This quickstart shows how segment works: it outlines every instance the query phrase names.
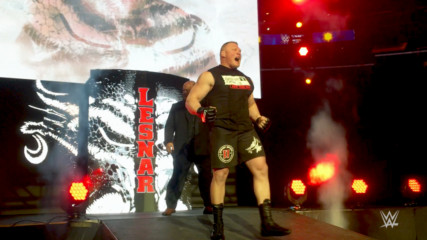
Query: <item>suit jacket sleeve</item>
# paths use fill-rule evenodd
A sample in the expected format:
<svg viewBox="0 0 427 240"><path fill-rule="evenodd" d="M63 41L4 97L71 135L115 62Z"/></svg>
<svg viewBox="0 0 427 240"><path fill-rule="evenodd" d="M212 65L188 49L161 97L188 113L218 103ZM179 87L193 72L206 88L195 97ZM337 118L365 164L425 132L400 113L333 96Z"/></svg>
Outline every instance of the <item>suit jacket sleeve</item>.
<svg viewBox="0 0 427 240"><path fill-rule="evenodd" d="M209 155L209 148L210 144L209 135L209 129L208 124L201 122L200 118L196 117L196 121L195 122L197 130L196 133L197 133L194 137L194 150L196 155Z"/></svg>
<svg viewBox="0 0 427 240"><path fill-rule="evenodd" d="M174 119L176 108L176 104L173 104L169 113L165 126L165 130L164 132L165 136L164 140L164 144L166 144L170 142L173 142L175 129L175 123Z"/></svg>

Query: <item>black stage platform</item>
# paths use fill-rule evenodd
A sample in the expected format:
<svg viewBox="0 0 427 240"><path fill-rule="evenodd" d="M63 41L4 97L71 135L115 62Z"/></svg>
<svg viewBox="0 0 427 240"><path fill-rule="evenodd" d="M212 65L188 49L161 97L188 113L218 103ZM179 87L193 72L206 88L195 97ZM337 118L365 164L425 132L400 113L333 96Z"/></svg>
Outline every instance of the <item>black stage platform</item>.
<svg viewBox="0 0 427 240"><path fill-rule="evenodd" d="M274 219L281 225L291 229L293 234L281 237L262 237L260 234L260 224L258 208L240 208L226 208L224 213L225 233L226 239L236 240L257 239L293 239L298 240L309 239L313 240L318 239L340 239L355 240L370 239L369 237L322 222L293 212L281 210L277 210L273 212ZM103 217L104 222L118 239L129 239L127 240L139 239L209 239L209 235L212 224L212 216L203 215L201 209L183 212L180 212L170 217L162 217L159 213L151 214L136 214L133 216L128 216L126 220L122 218L114 218L113 216Z"/></svg>
<svg viewBox="0 0 427 240"><path fill-rule="evenodd" d="M213 219L212 215L203 215L201 207L188 211L180 211L169 217L162 216L160 212L148 213L97 215L88 215L83 219L66 220L65 215L54 215L50 214L3 216L0 220L0 239L79 239L83 240L104 239L134 240L138 239L175 240L208 240ZM374 239L356 232L344 229L286 209L273 209L273 217L279 224L292 230L290 235L279 237L261 237L260 232L260 223L258 209L254 207L226 207L224 211L225 233L226 239L231 240L263 239L310 240L365 240Z"/></svg>

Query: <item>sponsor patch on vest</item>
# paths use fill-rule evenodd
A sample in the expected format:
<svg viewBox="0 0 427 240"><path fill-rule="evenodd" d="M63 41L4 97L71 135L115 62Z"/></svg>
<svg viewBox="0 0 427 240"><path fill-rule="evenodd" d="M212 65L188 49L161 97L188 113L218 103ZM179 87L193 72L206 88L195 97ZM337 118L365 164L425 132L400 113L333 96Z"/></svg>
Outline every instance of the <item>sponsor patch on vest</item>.
<svg viewBox="0 0 427 240"><path fill-rule="evenodd" d="M225 85L231 87L229 88L238 89L250 89L251 87L251 86L247 78L243 76L234 76L224 75L222 76Z"/></svg>
<svg viewBox="0 0 427 240"><path fill-rule="evenodd" d="M228 163L233 159L234 155L234 148L230 145L224 145L220 147L218 151L218 157L222 163Z"/></svg>

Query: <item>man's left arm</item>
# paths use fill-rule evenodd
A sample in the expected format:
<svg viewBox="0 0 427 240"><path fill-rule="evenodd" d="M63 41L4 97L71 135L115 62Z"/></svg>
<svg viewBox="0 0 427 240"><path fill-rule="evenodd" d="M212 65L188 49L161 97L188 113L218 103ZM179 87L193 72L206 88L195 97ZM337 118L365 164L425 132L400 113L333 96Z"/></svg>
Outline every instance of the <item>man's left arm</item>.
<svg viewBox="0 0 427 240"><path fill-rule="evenodd" d="M174 118L176 110L176 104L173 104L171 107L165 126L164 133L164 143L166 147L168 153L171 153L174 149L173 141L174 137L175 129L175 123Z"/></svg>
<svg viewBox="0 0 427 240"><path fill-rule="evenodd" d="M266 117L261 115L258 108L254 98L252 93L248 99L249 115L249 116L253 123L254 122L257 126L257 127L264 131L268 130L268 127L269 129L271 123L269 119Z"/></svg>
<svg viewBox="0 0 427 240"><path fill-rule="evenodd" d="M249 115L250 119L254 122L260 117L262 117L260 113L254 98L253 95L254 94L251 94L248 100L249 111Z"/></svg>

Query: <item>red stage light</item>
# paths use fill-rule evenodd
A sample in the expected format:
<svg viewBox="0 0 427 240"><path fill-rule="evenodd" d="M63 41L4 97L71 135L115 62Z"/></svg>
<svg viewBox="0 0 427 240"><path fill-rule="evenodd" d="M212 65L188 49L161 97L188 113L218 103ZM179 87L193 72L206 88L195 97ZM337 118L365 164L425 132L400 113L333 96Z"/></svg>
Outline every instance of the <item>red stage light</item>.
<svg viewBox="0 0 427 240"><path fill-rule="evenodd" d="M305 81L306 84L309 85L313 82L312 81L310 78L306 78Z"/></svg>
<svg viewBox="0 0 427 240"><path fill-rule="evenodd" d="M68 184L68 188L64 189L64 193L66 194L64 201L61 202L61 207L68 213L70 217L76 218L85 213L88 203L89 194L93 189L93 185L91 179L87 175L83 177L76 177Z"/></svg>
<svg viewBox="0 0 427 240"><path fill-rule="evenodd" d="M296 27L299 28L301 28L303 24L303 23L299 21L299 22L296 23Z"/></svg>
<svg viewBox="0 0 427 240"><path fill-rule="evenodd" d="M304 47L300 47L298 51L300 56L307 56L307 55L309 51L307 47L303 46Z"/></svg>
<svg viewBox="0 0 427 240"><path fill-rule="evenodd" d="M418 181L417 179L411 178L412 179L408 179L408 186L411 191L415 193L417 193L421 192L421 185Z"/></svg>
<svg viewBox="0 0 427 240"><path fill-rule="evenodd" d="M85 201L89 192L87 188L83 183L84 182L73 182L70 187L69 192L70 193L72 198L76 201Z"/></svg>
<svg viewBox="0 0 427 240"><path fill-rule="evenodd" d="M306 187L305 185L301 180L297 179L296 180L292 180L291 184L291 188L296 195L304 195L305 193Z"/></svg>
<svg viewBox="0 0 427 240"><path fill-rule="evenodd" d="M293 0L291 1L295 4L301 4L305 2L307 0Z"/></svg>
<svg viewBox="0 0 427 240"><path fill-rule="evenodd" d="M294 179L289 182L285 188L285 195L290 202L295 205L292 209L300 209L302 204L307 200L307 190L306 186L301 179Z"/></svg>
<svg viewBox="0 0 427 240"><path fill-rule="evenodd" d="M94 175L86 175L74 174L67 179L64 183L65 183L63 190L63 201L61 201L61 207L69 216L73 218L77 218L81 215L85 214L85 212L89 202L89 196L96 186L94 184L94 180L102 174L102 169L98 169L94 171Z"/></svg>
<svg viewBox="0 0 427 240"><path fill-rule="evenodd" d="M320 162L314 167L309 170L309 175L310 183L315 185L320 184L327 181L333 177L335 173L335 164L332 162Z"/></svg>
<svg viewBox="0 0 427 240"><path fill-rule="evenodd" d="M352 189L353 189L355 193L360 194L365 194L367 191L368 186L366 182L362 179L354 179L352 185Z"/></svg>
<svg viewBox="0 0 427 240"><path fill-rule="evenodd" d="M405 201L404 205L407 206L414 206L418 205L420 200L422 199L424 195L424 191L423 186L425 182L425 178L421 176L408 176L403 179L402 183L401 192L403 197Z"/></svg>

